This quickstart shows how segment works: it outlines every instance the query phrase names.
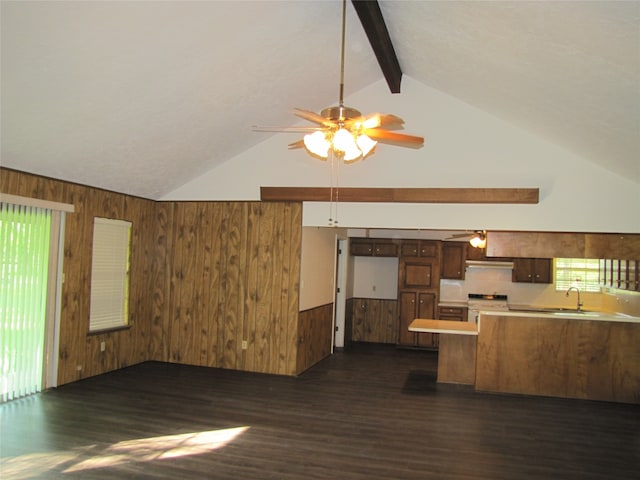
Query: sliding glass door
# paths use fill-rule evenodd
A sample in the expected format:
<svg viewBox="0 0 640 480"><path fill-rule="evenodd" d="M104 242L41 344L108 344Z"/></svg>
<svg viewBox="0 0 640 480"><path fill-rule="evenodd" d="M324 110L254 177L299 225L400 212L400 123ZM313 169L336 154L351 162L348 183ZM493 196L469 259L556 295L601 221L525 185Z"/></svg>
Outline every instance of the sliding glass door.
<svg viewBox="0 0 640 480"><path fill-rule="evenodd" d="M2 402L41 391L43 383L43 370L45 351L45 338L47 311L47 296L52 214L49 209L2 203L0 217L0 398Z"/></svg>

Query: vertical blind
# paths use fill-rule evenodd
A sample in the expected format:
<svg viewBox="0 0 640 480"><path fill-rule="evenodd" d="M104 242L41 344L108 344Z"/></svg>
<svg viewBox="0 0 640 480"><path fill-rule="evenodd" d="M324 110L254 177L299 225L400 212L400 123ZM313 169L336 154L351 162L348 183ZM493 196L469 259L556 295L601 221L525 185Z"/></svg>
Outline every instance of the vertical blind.
<svg viewBox="0 0 640 480"><path fill-rule="evenodd" d="M121 327L128 324L130 245L131 222L95 217L94 222L92 259L90 318L90 331L106 330Z"/></svg>
<svg viewBox="0 0 640 480"><path fill-rule="evenodd" d="M42 390L48 268L51 225L51 211L43 208L2 203L0 215L0 312L0 397L2 402L37 392Z"/></svg>

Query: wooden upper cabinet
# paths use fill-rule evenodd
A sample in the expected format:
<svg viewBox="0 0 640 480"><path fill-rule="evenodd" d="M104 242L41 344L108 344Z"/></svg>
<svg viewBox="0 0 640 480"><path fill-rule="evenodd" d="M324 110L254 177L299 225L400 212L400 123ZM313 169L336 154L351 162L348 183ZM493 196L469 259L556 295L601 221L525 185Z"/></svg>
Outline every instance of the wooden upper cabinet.
<svg viewBox="0 0 640 480"><path fill-rule="evenodd" d="M466 260L482 261L483 260L490 260L492 259L487 259L486 254L486 249L473 247L469 244L466 250Z"/></svg>
<svg viewBox="0 0 640 480"><path fill-rule="evenodd" d="M487 233L487 256L542 258L583 258L628 259L640 260L640 234L609 234L585 233L534 232L488 232Z"/></svg>
<svg viewBox="0 0 640 480"><path fill-rule="evenodd" d="M584 234L585 240L585 249L584 258L625 259L629 259L640 260L640 234L602 234L588 233Z"/></svg>
<svg viewBox="0 0 640 480"><path fill-rule="evenodd" d="M512 275L512 280L515 282L530 283L553 283L552 272L552 259L544 258L513 258L514 265Z"/></svg>
<svg viewBox="0 0 640 480"><path fill-rule="evenodd" d="M350 241L350 254L356 256L370 256L393 257L398 257L398 245L394 241L390 239L352 238Z"/></svg>
<svg viewBox="0 0 640 480"><path fill-rule="evenodd" d="M351 255L360 256L373 256L374 249L374 244L373 240L369 240L351 239L350 244L350 251Z"/></svg>
<svg viewBox="0 0 640 480"><path fill-rule="evenodd" d="M388 242L375 242L374 247L374 256L397 257L398 255L398 245L394 243Z"/></svg>
<svg viewBox="0 0 640 480"><path fill-rule="evenodd" d="M401 248L400 252L402 257L416 257L435 258L439 257L440 247L440 242L436 240L403 240L401 244Z"/></svg>
<svg viewBox="0 0 640 480"><path fill-rule="evenodd" d="M464 279L465 275L465 266L467 243L465 242L443 242L442 246L441 269L441 278L450 279Z"/></svg>
<svg viewBox="0 0 640 480"><path fill-rule="evenodd" d="M439 265L435 262L426 261L417 262L408 261L400 263L399 278L399 289L433 289L439 287L439 279L436 270Z"/></svg>

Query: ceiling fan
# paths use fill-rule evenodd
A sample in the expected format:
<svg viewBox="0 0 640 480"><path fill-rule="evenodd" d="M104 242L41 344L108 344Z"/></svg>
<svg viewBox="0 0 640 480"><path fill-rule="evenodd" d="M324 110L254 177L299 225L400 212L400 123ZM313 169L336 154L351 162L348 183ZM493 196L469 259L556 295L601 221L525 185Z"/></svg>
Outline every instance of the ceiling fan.
<svg viewBox="0 0 640 480"><path fill-rule="evenodd" d="M396 115L375 113L364 116L356 109L345 106L343 102L344 86L345 28L346 18L346 0L343 0L342 19L341 65L340 76L339 104L324 109L318 114L314 112L297 108L293 109L293 113L299 117L316 124L312 126L290 127L252 127L256 131L299 132L306 133L302 139L288 145L290 149L305 148L312 156L326 161L330 154L346 163L352 163L362 159L373 153L378 142L405 147L418 148L422 147L424 143L423 137L404 134L393 131L403 128L404 121Z"/></svg>
<svg viewBox="0 0 640 480"><path fill-rule="evenodd" d="M454 234L448 237L447 240L451 240L463 238L469 239L469 243L476 248L486 248L486 230L474 230L476 231L466 233Z"/></svg>

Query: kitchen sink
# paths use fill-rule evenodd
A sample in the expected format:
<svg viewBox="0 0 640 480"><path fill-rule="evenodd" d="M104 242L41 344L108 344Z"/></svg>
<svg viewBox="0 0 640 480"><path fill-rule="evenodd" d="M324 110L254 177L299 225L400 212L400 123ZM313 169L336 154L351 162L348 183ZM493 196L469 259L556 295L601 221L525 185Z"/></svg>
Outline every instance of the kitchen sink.
<svg viewBox="0 0 640 480"><path fill-rule="evenodd" d="M521 312L544 313L574 314L589 314L600 313L588 310L579 310L579 311L574 308L567 308L563 307L557 308L546 308L543 307L539 308L511 308L510 311Z"/></svg>

